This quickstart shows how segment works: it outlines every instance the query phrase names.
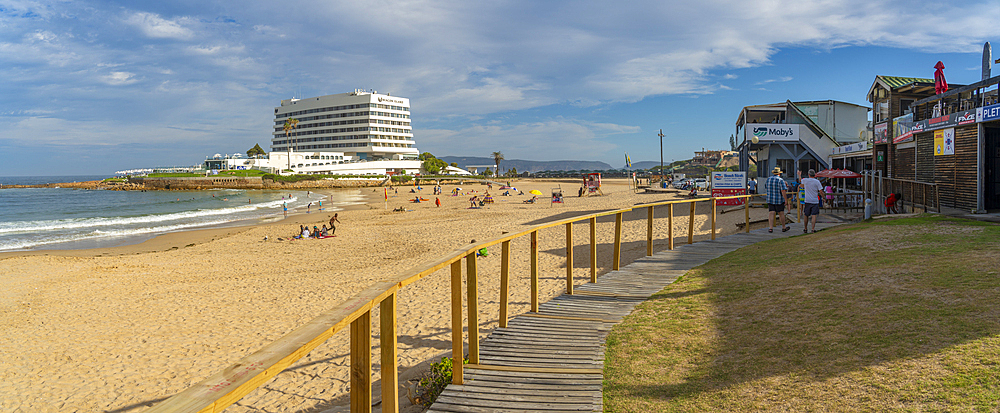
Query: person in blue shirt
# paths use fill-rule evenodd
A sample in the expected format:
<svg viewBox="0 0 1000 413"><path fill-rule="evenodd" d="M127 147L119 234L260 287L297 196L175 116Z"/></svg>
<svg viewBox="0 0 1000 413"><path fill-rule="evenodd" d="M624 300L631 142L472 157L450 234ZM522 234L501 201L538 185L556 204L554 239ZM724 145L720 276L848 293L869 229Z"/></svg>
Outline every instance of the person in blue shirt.
<svg viewBox="0 0 1000 413"><path fill-rule="evenodd" d="M786 225L784 213L787 200L786 198L787 188L786 182L781 178L781 171L780 167L775 167L772 171L772 175L765 181L764 185L769 214L769 225L768 232L772 234L776 214L780 215L780 220L783 232L788 231L789 227Z"/></svg>
<svg viewBox="0 0 1000 413"><path fill-rule="evenodd" d="M748 188L748 194L753 195L751 194L756 194L756 188L757 184L756 179L752 178L747 182Z"/></svg>

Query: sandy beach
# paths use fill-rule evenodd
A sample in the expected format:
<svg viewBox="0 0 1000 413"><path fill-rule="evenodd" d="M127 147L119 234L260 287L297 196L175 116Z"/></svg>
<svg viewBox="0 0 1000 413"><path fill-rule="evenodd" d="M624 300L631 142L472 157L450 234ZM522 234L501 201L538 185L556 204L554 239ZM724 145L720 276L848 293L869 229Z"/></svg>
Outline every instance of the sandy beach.
<svg viewBox="0 0 1000 413"><path fill-rule="evenodd" d="M672 199L673 194L633 194L625 180L605 181L604 196L577 198L578 180L560 182L519 180L513 184L522 192L537 189L546 194L559 185L567 196L565 204L552 206L544 195L535 205L521 202L531 195L503 196L493 188L494 204L469 210L469 195L449 196L454 185L446 185L437 208L429 185L419 193L430 202L411 203L410 187L398 187L398 195L391 192L386 211L381 188L357 190L373 196L365 209L340 211L335 239L290 240L302 224L321 226L333 213L313 210L272 224L168 234L137 245L103 249L0 254L0 326L5 334L0 347L0 412L139 412L181 391L277 339L373 283L390 277L461 246L570 216ZM341 332L290 368L228 409L233 412L346 411L348 384L348 334ZM405 380L420 372L414 367L450 352L449 276L442 270L402 290L398 299L400 369ZM545 301L565 290L565 228L553 228L540 232L541 298ZM484 337L497 325L500 257L498 252L479 260L480 335ZM518 314L528 310L528 240L521 238L512 242L511 313ZM646 209L641 209L625 215L622 262L627 263L645 255ZM589 280L589 234L584 223L575 232L575 282L582 284ZM610 269L614 219L601 219L598 225L598 264L602 273ZM719 215L718 235L733 234L744 217L742 211ZM708 203L701 203L695 224L696 240L709 238ZM674 232L677 242L686 242L688 207L675 209ZM666 218L656 221L656 250L666 249ZM766 218L766 209L751 209L751 220ZM462 185L464 191L486 192L486 185ZM666 216L665 208L659 208L656 217ZM401 205L407 212L391 212Z"/></svg>

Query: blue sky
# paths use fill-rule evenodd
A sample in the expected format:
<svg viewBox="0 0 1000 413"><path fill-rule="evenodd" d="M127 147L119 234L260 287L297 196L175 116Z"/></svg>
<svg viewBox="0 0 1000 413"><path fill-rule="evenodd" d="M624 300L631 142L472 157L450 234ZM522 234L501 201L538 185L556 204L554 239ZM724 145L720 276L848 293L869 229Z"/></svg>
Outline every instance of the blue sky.
<svg viewBox="0 0 1000 413"><path fill-rule="evenodd" d="M665 160L690 158L696 149L727 149L737 115L743 106L792 100L839 100L868 106L864 98L876 74L933 78L934 64L942 59L949 82L965 84L980 80L982 43L1000 40L1000 0L959 2L851 0L823 1L457 1L173 1L169 2L97 1L0 1L0 176L84 174L108 174L128 168L195 165L211 154L244 152L258 142L267 149L274 107L283 99L341 93L362 87L411 98L413 134L420 150L440 156L487 156L498 149L509 159L548 160L599 160L621 168L626 151L634 161L659 160L658 129L664 129Z"/></svg>

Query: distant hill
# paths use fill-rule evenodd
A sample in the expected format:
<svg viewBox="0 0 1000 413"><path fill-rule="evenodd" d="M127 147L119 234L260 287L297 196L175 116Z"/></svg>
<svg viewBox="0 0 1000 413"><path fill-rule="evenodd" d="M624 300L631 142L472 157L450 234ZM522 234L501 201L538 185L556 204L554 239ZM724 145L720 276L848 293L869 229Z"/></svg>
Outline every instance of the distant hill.
<svg viewBox="0 0 1000 413"><path fill-rule="evenodd" d="M639 162L633 162L632 165L629 169L634 170L647 170L651 168L660 166L660 161L641 161ZM667 161L663 161L665 166L669 166L671 162Z"/></svg>
<svg viewBox="0 0 1000 413"><path fill-rule="evenodd" d="M571 160L549 161L535 161L512 159L506 159L500 162L500 168L502 173L514 167L519 172L563 171L580 170L609 170L615 168L606 163L598 161L577 161ZM442 156L438 158L450 164L455 162L461 168L465 168L470 165L477 166L494 165L494 159L490 157Z"/></svg>

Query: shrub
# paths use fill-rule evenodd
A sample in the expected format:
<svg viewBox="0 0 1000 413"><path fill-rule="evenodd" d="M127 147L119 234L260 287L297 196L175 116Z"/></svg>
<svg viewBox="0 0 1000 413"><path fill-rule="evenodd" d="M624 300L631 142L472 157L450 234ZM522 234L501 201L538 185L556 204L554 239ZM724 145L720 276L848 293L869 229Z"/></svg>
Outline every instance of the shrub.
<svg viewBox="0 0 1000 413"><path fill-rule="evenodd" d="M427 407L431 406L447 385L452 382L453 360L447 357L443 357L440 363L432 363L430 371L425 377L421 378L418 384L420 389L419 401L423 406ZM465 358L463 363L468 365L468 359Z"/></svg>

